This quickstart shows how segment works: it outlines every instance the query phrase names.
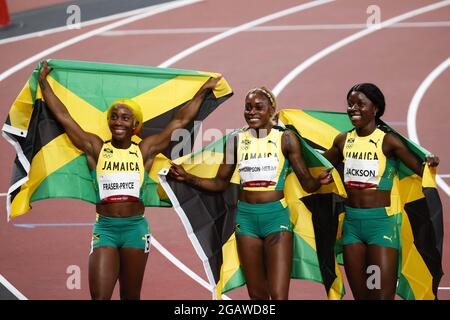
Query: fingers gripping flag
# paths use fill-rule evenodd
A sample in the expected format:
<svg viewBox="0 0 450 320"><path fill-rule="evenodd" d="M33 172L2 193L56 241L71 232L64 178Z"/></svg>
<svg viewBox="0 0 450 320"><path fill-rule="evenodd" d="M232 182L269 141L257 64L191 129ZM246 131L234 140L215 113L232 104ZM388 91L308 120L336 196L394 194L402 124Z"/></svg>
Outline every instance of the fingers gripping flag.
<svg viewBox="0 0 450 320"><path fill-rule="evenodd" d="M51 60L48 65L53 68L47 79L55 93L65 105L76 122L86 131L96 134L105 141L111 137L106 118L106 110L113 101L120 98L132 99L141 105L143 113L143 126L140 134L141 138L160 132L172 118L173 114L194 96L197 91L215 73L172 69L75 61ZM8 219L24 214L30 210L32 202L48 198L76 198L93 203L97 201L94 182L88 168L85 155L72 144L62 128L57 122L43 100L37 81L40 65L34 71L13 104L2 130L2 134L15 148L17 155L13 167L12 179L7 198ZM172 206L158 187L156 174L168 161L175 146L175 141L161 154L155 160L151 171L145 175L143 201L146 206ZM218 106L232 95L232 90L223 77L213 92L206 96L195 120L187 126L192 138L181 142L191 144L199 122L204 119ZM179 145L178 150L192 150ZM136 142L140 141L140 137L134 136ZM176 157L184 155L181 151Z"/></svg>
<svg viewBox="0 0 450 320"><path fill-rule="evenodd" d="M399 160L398 175L394 180L394 184L391 194L391 212L399 213L397 219L400 232L401 247L399 257L397 294L405 299L436 299L438 287L442 274L443 216L442 207L435 181L436 169L425 166L422 178L418 176ZM352 126L346 113L305 110L283 110L280 115L280 119L285 125L294 125L309 145L318 150L325 150L331 147L335 137L339 132L351 130ZM429 152L401 135L389 126L383 123L384 130L398 135L410 150L414 154L423 161ZM337 239L340 239L342 216L339 220ZM336 247L336 253L340 253L341 249L338 241Z"/></svg>

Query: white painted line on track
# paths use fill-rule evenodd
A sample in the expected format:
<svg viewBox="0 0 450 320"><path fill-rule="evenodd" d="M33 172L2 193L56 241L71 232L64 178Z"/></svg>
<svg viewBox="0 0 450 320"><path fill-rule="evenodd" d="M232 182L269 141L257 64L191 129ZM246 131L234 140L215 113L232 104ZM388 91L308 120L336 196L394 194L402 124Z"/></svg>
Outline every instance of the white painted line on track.
<svg viewBox="0 0 450 320"><path fill-rule="evenodd" d="M174 256L166 249L153 237L152 238L151 242L154 247L178 268L198 283L209 291L212 292L212 290L210 284L202 278L195 273L190 269ZM226 300L231 300L228 296L224 295L222 295L223 299Z"/></svg>
<svg viewBox="0 0 450 320"><path fill-rule="evenodd" d="M152 237L151 242L154 247L166 258L171 262L178 268L191 278L212 293L211 287L208 282L204 280L178 259L170 252L157 241L156 238ZM40 227L76 227L93 226L93 223L40 223L36 224L13 224L17 227L30 229ZM232 300L227 296L222 294L223 300ZM1 278L0 274L0 282L3 283ZM5 285L10 291L12 290ZM9 286L13 287L12 285Z"/></svg>
<svg viewBox="0 0 450 320"><path fill-rule="evenodd" d="M28 298L26 297L16 288L7 280L0 274L0 283L10 291L8 292L10 292L20 300L28 300Z"/></svg>
<svg viewBox="0 0 450 320"><path fill-rule="evenodd" d="M242 31L260 24L276 19L304 10L335 1L336 0L317 0L283 10L239 26L201 42L183 51L162 63L159 67L168 67L174 63L210 45ZM33 56L26 60L0 74L0 81L1 81L32 63L41 59L49 54L60 50L71 45L120 26L136 21L163 11L158 11L156 8L155 12L147 12L121 20L94 30L73 38ZM151 239L156 249L162 253L167 258L184 272L207 289L211 290L208 283L194 273L169 252L154 238ZM202 0L179 1L185 5L186 2L193 3ZM225 295L222 295L224 299L231 299Z"/></svg>
<svg viewBox="0 0 450 320"><path fill-rule="evenodd" d="M12 67L0 74L0 82L4 80L16 72L35 62L45 58L49 55L53 53L77 43L85 40L109 30L149 17L160 13L202 1L204 0L180 0L161 5L157 5L146 11L140 14L123 19L90 31L60 43L41 52L32 56L29 58Z"/></svg>
<svg viewBox="0 0 450 320"><path fill-rule="evenodd" d="M137 29L117 30L113 30L102 33L100 36L117 36L140 35L158 35L177 34L218 33L227 31L232 29L232 27L206 27L202 28L180 28L158 29ZM242 32L266 32L289 31L300 31L339 30L364 29L368 26L365 24L312 24L310 25L297 25L275 26L262 26L250 28L246 30ZM450 27L450 21L437 21L433 22L422 22L400 23L386 27L388 28L425 28Z"/></svg>
<svg viewBox="0 0 450 320"><path fill-rule="evenodd" d="M378 25L374 25L361 31L347 37L320 51L303 62L286 75L273 89L273 93L278 96L286 86L300 74L318 61L345 46L370 34L404 20L450 5L450 0L442 1L410 11L382 22Z"/></svg>
<svg viewBox="0 0 450 320"><path fill-rule="evenodd" d="M440 174L438 175L442 178L450 178L450 174Z"/></svg>
<svg viewBox="0 0 450 320"><path fill-rule="evenodd" d="M315 7L335 1L336 0L318 0L309 2L296 6L268 15L252 21L233 28L205 40L181 52L169 59L159 65L159 67L167 68L182 59L204 48L222 40L226 38L264 23L298 12Z"/></svg>
<svg viewBox="0 0 450 320"><path fill-rule="evenodd" d="M78 227L89 226L93 226L93 223L37 223L33 224L29 223L31 224L14 224L15 227L30 229L44 227Z"/></svg>
<svg viewBox="0 0 450 320"><path fill-rule="evenodd" d="M411 140L419 144L420 144L417 132L416 121L418 109L421 101L424 95L436 78L450 66L450 57L444 61L429 74L416 91L412 99L408 109L407 119L407 123L408 135ZM442 179L440 175L436 175L436 181L439 187L450 197L450 188L448 184Z"/></svg>
<svg viewBox="0 0 450 320"><path fill-rule="evenodd" d="M153 5L133 10L107 16L83 22L80 23L80 29L85 27L110 21L124 18L142 13L159 5ZM69 28L66 26L58 27L17 36L12 37L3 39L0 40L0 45L15 42L37 37L41 37L49 35L56 33L74 30Z"/></svg>

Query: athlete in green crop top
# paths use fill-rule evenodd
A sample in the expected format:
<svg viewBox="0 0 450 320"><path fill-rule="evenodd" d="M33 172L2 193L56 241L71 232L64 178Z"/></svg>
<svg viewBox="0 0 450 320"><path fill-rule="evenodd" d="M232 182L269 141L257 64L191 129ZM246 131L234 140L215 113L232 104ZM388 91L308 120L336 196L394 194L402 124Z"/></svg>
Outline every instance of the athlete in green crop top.
<svg viewBox="0 0 450 320"><path fill-rule="evenodd" d="M210 78L189 102L177 112L164 130L157 134L146 137L138 144L132 143L132 136L138 133L143 123L142 112L139 105L132 100L124 99L117 100L110 105L107 114L108 125L112 135L111 141L105 142L98 136L83 130L73 119L65 106L55 94L46 79L51 69L45 61L39 73L39 83L45 102L74 145L85 153L89 167L94 174L98 189L97 218L93 232L91 253L89 257L89 286L92 299L110 299L116 283L120 278L120 299L139 299L148 252L150 237L148 224L144 214L144 206L139 196L144 177L144 171L149 172L156 155L168 147L171 135L174 130L184 127L194 119L206 94L215 87L220 78Z"/></svg>
<svg viewBox="0 0 450 320"><path fill-rule="evenodd" d="M312 177L302 156L300 142L292 132L279 130L274 127L272 121L276 106L275 97L265 86L251 90L246 94L244 116L249 128L229 138L225 146L226 154L215 178L205 179L188 174L180 165L173 164L169 173L179 181L185 181L206 190L220 192L225 190L229 184L236 166L239 172L241 185L236 221L236 236L239 259L245 275L248 292L251 299L288 299L292 259L292 230L289 213L283 191L284 182L289 164L292 168L306 192L314 192L323 184L329 184L332 180L331 176L326 170L317 177Z"/></svg>
<svg viewBox="0 0 450 320"><path fill-rule="evenodd" d="M396 290L398 256L399 234L397 229L396 212L390 212L390 194L394 177L397 173L397 163L399 159L418 175L422 175L422 162L416 158L395 134L383 131L380 119L385 109L385 102L383 94L375 85L368 83L354 85L347 94L347 113L354 127L351 131L341 133L336 137L332 146L323 155L335 166L344 161L343 177L348 197L346 201L346 213L343 225L342 242L344 246L344 264L346 273L353 295L355 299L394 299ZM367 268L371 265L379 266L381 275L380 288L369 289L367 285ZM425 161L431 166L437 166L440 160L434 156L428 156Z"/></svg>

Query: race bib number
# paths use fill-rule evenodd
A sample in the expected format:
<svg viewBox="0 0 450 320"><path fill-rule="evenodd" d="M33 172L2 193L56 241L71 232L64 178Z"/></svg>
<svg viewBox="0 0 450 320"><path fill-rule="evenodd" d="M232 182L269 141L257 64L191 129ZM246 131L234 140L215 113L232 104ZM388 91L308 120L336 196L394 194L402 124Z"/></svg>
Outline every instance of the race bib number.
<svg viewBox="0 0 450 320"><path fill-rule="evenodd" d="M376 188L378 185L378 176L379 160L361 160L357 159L347 158L345 162L344 173L344 181L346 185L352 188L366 189L367 188Z"/></svg>

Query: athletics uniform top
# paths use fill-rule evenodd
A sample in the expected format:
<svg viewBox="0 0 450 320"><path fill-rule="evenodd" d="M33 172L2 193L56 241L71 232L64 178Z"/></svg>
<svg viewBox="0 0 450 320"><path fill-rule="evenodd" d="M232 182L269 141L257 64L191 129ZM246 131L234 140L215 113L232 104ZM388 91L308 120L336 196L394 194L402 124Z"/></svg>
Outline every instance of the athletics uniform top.
<svg viewBox="0 0 450 320"><path fill-rule="evenodd" d="M371 134L363 137L358 136L355 129L348 131L343 150L343 156L345 164L344 169L344 183L349 188L379 190L392 190L393 179L397 171L397 160L393 160L387 159L382 150L383 139L386 133L378 128Z"/></svg>
<svg viewBox="0 0 450 320"><path fill-rule="evenodd" d="M265 138L257 138L252 135L248 129L238 134L237 157L237 166L241 184L241 189L251 191L283 190L285 179L289 169L289 161L285 158L281 148L281 139L283 132L273 127Z"/></svg>
<svg viewBox="0 0 450 320"><path fill-rule="evenodd" d="M143 158L139 146L133 141L128 149L118 149L113 146L109 140L103 144L96 168L96 177L100 202L111 202L138 201L140 196L140 192L144 179L144 169Z"/></svg>

